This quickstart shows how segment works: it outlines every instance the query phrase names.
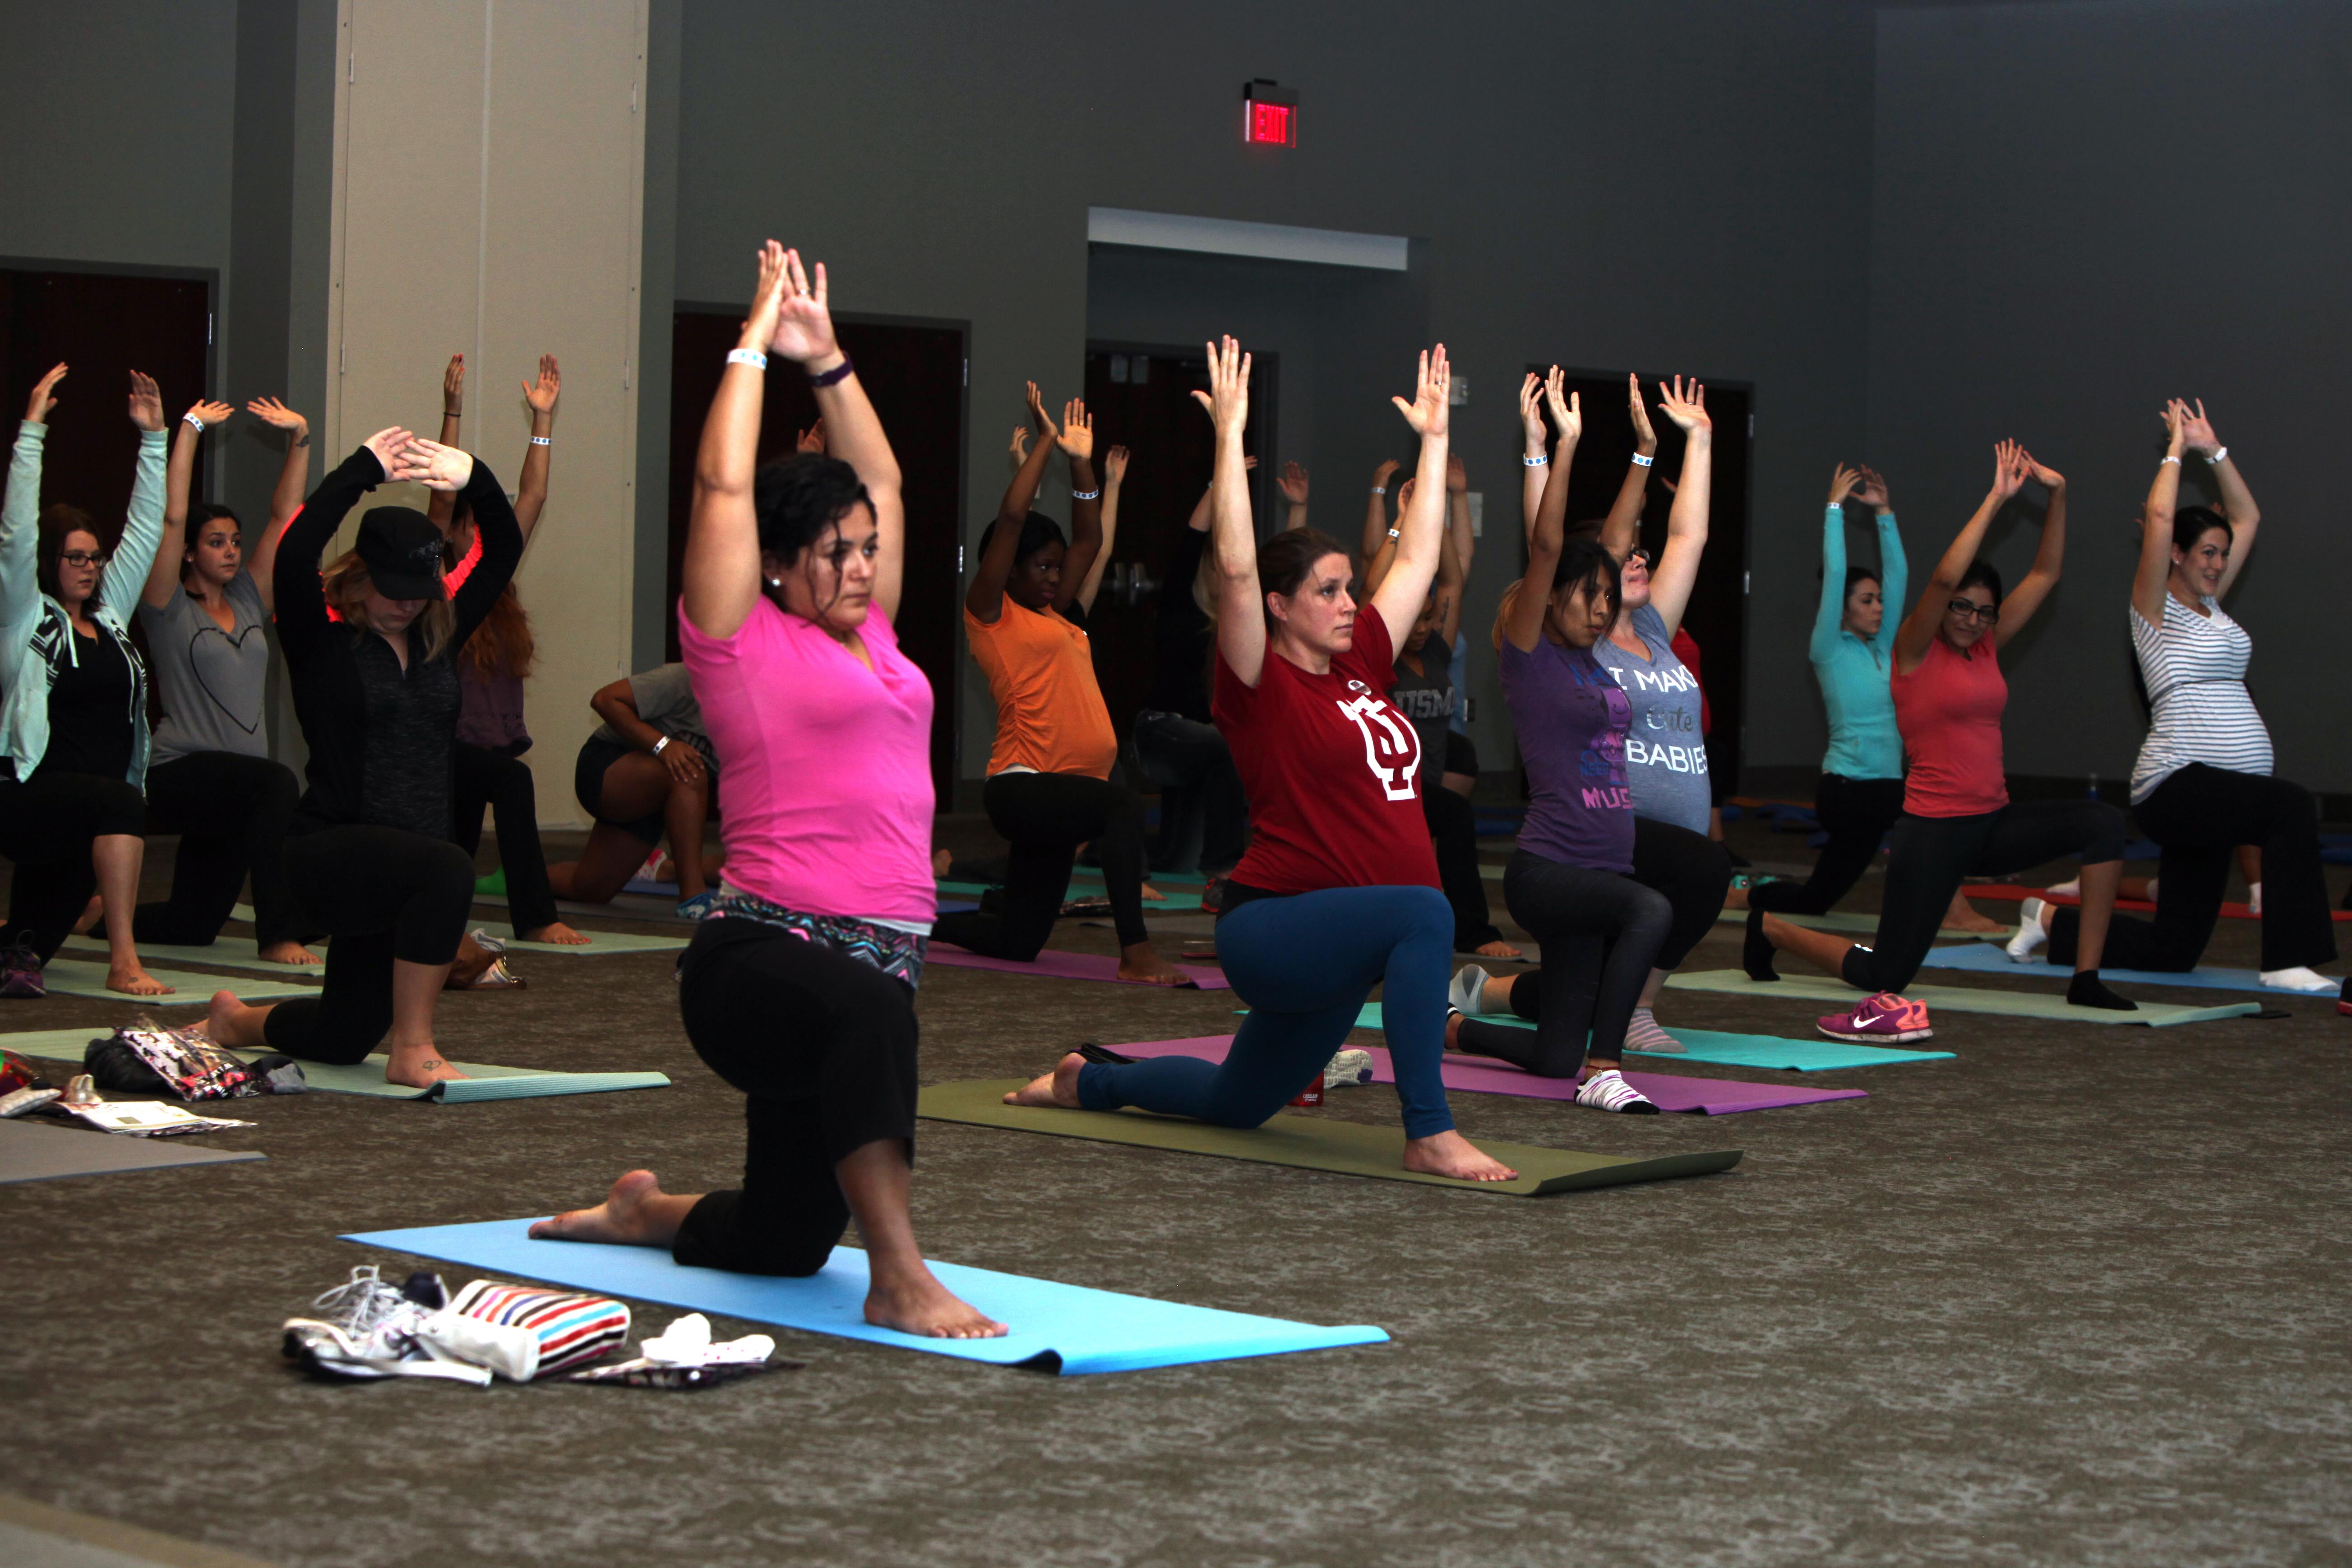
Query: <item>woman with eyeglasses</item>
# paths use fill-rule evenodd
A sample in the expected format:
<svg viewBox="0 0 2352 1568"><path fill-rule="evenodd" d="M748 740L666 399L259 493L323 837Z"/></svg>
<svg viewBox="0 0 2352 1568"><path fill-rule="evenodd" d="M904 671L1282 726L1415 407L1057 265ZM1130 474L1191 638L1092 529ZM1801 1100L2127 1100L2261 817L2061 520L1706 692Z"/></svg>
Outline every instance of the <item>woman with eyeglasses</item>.
<svg viewBox="0 0 2352 1568"><path fill-rule="evenodd" d="M0 521L0 853L14 862L7 924L0 933L0 996L46 995L40 974L97 891L103 896L109 951L107 988L136 996L158 996L171 990L143 971L133 936L137 893L143 858L149 746L146 672L122 613L136 604L163 530L165 436L161 396L153 379L131 371L128 413L142 434L126 526L110 558L89 512L68 505L39 507L41 472L54 389L68 371L60 362L37 382L14 447Z"/></svg>
<svg viewBox="0 0 2352 1568"><path fill-rule="evenodd" d="M2137 1005L2107 989L2097 974L2122 864L2126 823L2117 808L2092 800L2011 803L2006 789L2000 723L2009 695L1998 653L2030 620L2060 577L2064 545L2065 480L2012 441L1997 445L1995 480L1982 504L1950 545L1895 640L1891 685L1898 727L1910 761L1903 813L1895 826L1880 924L1870 946L1791 925L1759 908L1750 913L1743 962L1752 978L1772 980L1774 951L1791 951L1870 995L1853 1010L1822 1019L1820 1028L1833 1038L1883 1043L1926 1038L1931 1031L1925 1006L1895 994L1910 983L1965 875L2001 876L2079 852L2084 862L2076 970L2066 998L2076 1006L2135 1011ZM1976 554L1993 517L2031 478L2050 497L2036 559L2026 577L2004 598L2000 573Z"/></svg>

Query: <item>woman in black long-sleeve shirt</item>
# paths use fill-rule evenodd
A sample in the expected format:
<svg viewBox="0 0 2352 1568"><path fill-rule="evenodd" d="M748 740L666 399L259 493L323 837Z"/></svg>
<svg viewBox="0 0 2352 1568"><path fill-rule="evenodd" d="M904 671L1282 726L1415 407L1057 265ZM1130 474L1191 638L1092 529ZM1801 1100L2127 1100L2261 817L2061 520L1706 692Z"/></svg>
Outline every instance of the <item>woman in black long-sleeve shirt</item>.
<svg viewBox="0 0 2352 1568"><path fill-rule="evenodd" d="M456 1076L433 1043L434 1008L464 932L472 895L472 862L450 840L454 744L461 697L454 658L515 571L522 549L520 526L496 477L467 454L393 429L378 433L323 481L287 527L275 562L277 624L297 714L309 747L308 783L285 843L286 866L303 910L332 935L320 997L249 1009L225 990L214 997L209 1032L221 1043L347 1065L384 1046L389 1081L418 1087ZM484 557L453 597L441 581L441 534L423 513L403 507L373 507L363 516L357 548L320 571L322 549L362 495L388 479L461 493L478 527Z"/></svg>

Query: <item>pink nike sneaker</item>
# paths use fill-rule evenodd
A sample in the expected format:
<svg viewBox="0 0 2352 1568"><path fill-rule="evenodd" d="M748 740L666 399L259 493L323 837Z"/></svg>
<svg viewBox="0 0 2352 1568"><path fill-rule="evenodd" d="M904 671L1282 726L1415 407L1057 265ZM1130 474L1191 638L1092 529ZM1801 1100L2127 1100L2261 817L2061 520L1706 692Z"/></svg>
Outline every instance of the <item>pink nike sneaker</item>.
<svg viewBox="0 0 2352 1568"><path fill-rule="evenodd" d="M1867 998L1849 1012L1823 1017L1816 1021L1821 1031L1831 1038L1864 1044L1895 1044L1933 1038L1928 1011L1925 1003L1909 1000L1888 991Z"/></svg>

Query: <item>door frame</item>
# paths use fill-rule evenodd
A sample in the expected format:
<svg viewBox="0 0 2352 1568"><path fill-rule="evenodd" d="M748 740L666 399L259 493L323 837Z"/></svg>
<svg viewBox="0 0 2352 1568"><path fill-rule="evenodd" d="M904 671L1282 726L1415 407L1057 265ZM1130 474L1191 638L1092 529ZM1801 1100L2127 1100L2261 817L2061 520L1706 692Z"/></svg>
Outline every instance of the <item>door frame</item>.
<svg viewBox="0 0 2352 1568"><path fill-rule="evenodd" d="M1278 439L1280 352L1276 351L1251 352L1253 379L1259 382L1259 390L1253 392L1251 423L1256 432L1253 453L1260 461L1250 487L1254 518L1257 520L1260 538L1276 530L1266 525L1280 517L1276 482L1279 472L1273 456L1281 450ZM1151 359L1186 361L1202 358L1187 346L1089 336L1086 340L1081 363L1097 354L1143 355Z"/></svg>

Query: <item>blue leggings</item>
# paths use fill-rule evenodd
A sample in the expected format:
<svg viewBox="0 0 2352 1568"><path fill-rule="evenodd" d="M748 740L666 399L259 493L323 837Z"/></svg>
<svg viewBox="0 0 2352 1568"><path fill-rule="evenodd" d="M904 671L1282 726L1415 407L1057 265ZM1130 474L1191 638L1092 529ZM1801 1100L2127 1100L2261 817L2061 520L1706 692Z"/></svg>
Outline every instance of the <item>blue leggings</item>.
<svg viewBox="0 0 2352 1568"><path fill-rule="evenodd" d="M1426 886L1368 886L1254 899L1219 918L1218 955L1235 994L1251 1008L1223 1064L1170 1056L1127 1065L1087 1064L1077 1075L1079 1104L1093 1111L1133 1107L1234 1127L1257 1127L1312 1082L1343 1044L1372 985L1383 983L1383 1019L1407 1137L1427 1137L1454 1128L1441 1077L1448 980L1454 933L1454 912L1441 891Z"/></svg>

